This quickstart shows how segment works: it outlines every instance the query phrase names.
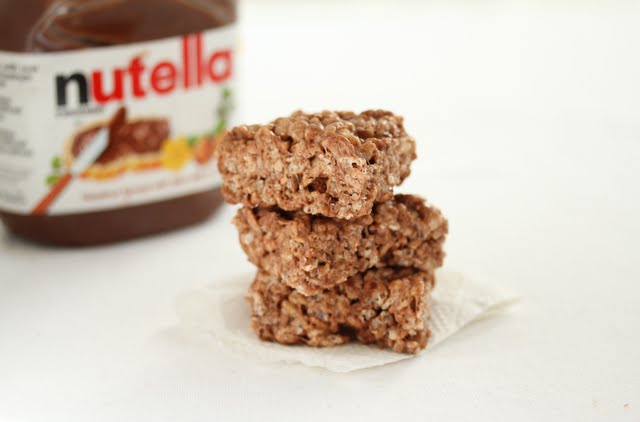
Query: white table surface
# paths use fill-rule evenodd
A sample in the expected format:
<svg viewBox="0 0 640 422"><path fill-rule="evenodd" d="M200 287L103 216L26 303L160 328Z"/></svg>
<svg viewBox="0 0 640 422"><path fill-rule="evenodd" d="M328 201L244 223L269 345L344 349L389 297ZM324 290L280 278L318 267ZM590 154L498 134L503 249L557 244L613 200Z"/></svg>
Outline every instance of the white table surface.
<svg viewBox="0 0 640 422"><path fill-rule="evenodd" d="M209 284L249 270L230 221L234 209L227 207L208 223L167 235L112 246L70 250L36 246L0 231L0 421L116 421L347 420L351 420L640 421L640 24L639 3L501 3L328 3L312 6L295 3L247 3L243 8L245 82L242 105L243 121L260 122L295 109L386 107L406 116L406 126L418 141L419 158L401 191L423 194L444 210L450 220L447 266L519 292L523 301L511 313L474 324L421 357L390 366L343 375L299 366L258 363L233 354L177 328L174 301L180 291Z"/></svg>

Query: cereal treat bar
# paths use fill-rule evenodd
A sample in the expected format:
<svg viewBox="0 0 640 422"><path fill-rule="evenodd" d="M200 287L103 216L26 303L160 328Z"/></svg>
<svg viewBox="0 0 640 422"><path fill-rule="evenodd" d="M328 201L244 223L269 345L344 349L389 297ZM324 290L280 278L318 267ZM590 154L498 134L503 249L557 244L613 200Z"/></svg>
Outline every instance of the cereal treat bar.
<svg viewBox="0 0 640 422"><path fill-rule="evenodd" d="M439 210L426 206L421 198L409 195L396 195L392 200L375 204L371 215L345 220L310 215L299 212L290 213L277 209L241 208L233 220L239 231L240 242L250 261L266 272L275 276L304 295L311 295L344 282L349 277L373 267L411 267L425 271L432 271L441 265L444 257L443 246L448 227L447 222Z"/></svg>
<svg viewBox="0 0 640 422"><path fill-rule="evenodd" d="M281 282L278 278L263 271L258 273L246 297L250 305L252 330L263 340L272 341L284 344L295 344L302 343L316 347L334 346L355 340L365 344L373 344L399 352L416 353L425 347L430 333L427 327L429 308L428 298L434 284L434 273L407 268L383 268L370 270L350 277L347 282L313 296L305 296Z"/></svg>
<svg viewBox="0 0 640 422"><path fill-rule="evenodd" d="M241 203L248 207L264 207L277 206L282 209L345 219L349 219L370 214L374 202L390 200L393 195L393 187L398 185L410 174L410 162L415 159L415 142L404 130L402 118L386 111L377 110L360 113L326 111L314 114L298 112L265 125L238 126L229 131L220 142L217 148L218 167L223 179L222 193L230 203Z"/></svg>

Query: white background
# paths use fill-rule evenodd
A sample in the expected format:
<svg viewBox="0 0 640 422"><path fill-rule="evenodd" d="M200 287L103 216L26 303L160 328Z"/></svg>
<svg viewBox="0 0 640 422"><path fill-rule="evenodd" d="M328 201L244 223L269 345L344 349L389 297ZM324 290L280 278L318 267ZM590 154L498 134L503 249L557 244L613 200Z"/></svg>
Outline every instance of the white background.
<svg viewBox="0 0 640 422"><path fill-rule="evenodd" d="M220 281L249 269L229 221L234 211L228 206L207 224L166 235L112 246L83 249L55 249L29 244L2 231L0 238L0 421L124 421L335 420L640 421L640 186L640 5L631 2L567 3L440 2L430 3L246 3L243 9L245 75L242 116L246 122L261 122L296 109L385 107L405 115L407 128L418 140L419 159L401 191L422 194L441 207L450 219L447 266L518 292L523 300L511 313L474 324L421 357L390 366L343 375L303 367L258 363L230 353L177 328L174 304L179 291Z"/></svg>

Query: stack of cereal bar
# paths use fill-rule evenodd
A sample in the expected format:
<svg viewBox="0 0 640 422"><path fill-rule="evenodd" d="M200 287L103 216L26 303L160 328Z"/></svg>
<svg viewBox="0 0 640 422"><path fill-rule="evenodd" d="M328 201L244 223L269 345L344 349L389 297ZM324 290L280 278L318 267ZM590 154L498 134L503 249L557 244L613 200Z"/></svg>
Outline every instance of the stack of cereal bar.
<svg viewBox="0 0 640 422"><path fill-rule="evenodd" d="M313 115L299 112L265 125L239 126L228 132L217 147L218 166L223 178L223 193L228 202L243 204L234 219L243 249L258 271L246 297L250 305L252 328L261 339L286 344L305 344L319 347L339 345L354 340L407 353L416 353L426 346L428 338L429 295L434 285L434 272L444 261L443 245L447 230L447 222L441 213L417 196L394 194L393 189L409 175L411 162L415 159L415 142L404 130L402 118L385 111L376 110L360 113L324 111Z"/></svg>

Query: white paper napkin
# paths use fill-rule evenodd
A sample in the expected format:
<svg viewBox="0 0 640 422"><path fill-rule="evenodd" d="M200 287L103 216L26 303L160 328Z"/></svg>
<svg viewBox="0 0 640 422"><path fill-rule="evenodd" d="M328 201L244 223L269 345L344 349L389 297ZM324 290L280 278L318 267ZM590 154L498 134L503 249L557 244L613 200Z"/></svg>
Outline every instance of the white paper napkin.
<svg viewBox="0 0 640 422"><path fill-rule="evenodd" d="M422 355L408 355L354 343L328 348L315 348L301 345L297 346L287 346L259 340L250 328L248 304L244 301L244 296L254 275L249 274L234 280L181 294L177 302L177 312L182 323L210 334L225 347L254 359L276 362L299 363L314 367L320 367L336 372L346 372L383 365ZM425 352L471 322L504 310L517 299L515 295L503 292L497 289L475 283L460 273L444 269L436 272L436 286L433 292L430 322L431 336Z"/></svg>

